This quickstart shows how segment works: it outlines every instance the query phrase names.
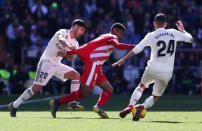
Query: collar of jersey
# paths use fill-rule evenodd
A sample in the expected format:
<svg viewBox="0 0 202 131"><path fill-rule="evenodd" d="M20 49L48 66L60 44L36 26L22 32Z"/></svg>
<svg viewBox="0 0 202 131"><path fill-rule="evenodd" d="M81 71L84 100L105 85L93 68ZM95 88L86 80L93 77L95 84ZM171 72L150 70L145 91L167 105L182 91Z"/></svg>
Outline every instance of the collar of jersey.
<svg viewBox="0 0 202 131"><path fill-rule="evenodd" d="M161 27L163 28L159 28L155 30L165 30L165 28Z"/></svg>

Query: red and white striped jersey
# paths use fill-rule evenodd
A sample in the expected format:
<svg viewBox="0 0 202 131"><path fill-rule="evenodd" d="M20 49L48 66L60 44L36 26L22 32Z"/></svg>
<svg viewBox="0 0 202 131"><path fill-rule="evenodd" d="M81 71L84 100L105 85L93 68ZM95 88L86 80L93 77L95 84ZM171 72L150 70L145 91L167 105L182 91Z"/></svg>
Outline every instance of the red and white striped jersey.
<svg viewBox="0 0 202 131"><path fill-rule="evenodd" d="M78 55L85 63L88 62L92 62L96 61L98 64L103 65L106 60L107 60L114 49L114 48L123 50L127 50L132 49L136 46L134 45L120 43L118 42L118 38L114 35L110 33L106 34L101 35L97 38L81 46L76 50L66 52L69 54L74 53Z"/></svg>

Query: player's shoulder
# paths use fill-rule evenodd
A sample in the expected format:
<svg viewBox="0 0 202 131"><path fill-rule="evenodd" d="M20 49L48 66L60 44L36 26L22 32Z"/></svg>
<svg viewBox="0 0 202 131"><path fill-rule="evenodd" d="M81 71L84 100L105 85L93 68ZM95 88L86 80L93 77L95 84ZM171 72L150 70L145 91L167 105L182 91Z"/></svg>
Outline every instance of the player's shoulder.
<svg viewBox="0 0 202 131"><path fill-rule="evenodd" d="M60 29L55 33L67 33L68 32L67 29Z"/></svg>
<svg viewBox="0 0 202 131"><path fill-rule="evenodd" d="M154 35L155 32L154 31L147 33L145 36L145 38L148 38Z"/></svg>
<svg viewBox="0 0 202 131"><path fill-rule="evenodd" d="M166 30L169 32L174 33L182 33L180 31L172 28Z"/></svg>
<svg viewBox="0 0 202 131"><path fill-rule="evenodd" d="M167 29L169 32L176 36L179 36L183 34L183 33L178 30L171 28L172 29Z"/></svg>

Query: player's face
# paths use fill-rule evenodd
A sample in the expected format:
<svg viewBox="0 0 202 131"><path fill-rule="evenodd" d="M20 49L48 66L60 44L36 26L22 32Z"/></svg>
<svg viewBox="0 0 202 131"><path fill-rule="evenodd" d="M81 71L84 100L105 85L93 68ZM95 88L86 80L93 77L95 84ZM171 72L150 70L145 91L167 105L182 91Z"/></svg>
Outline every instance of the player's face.
<svg viewBox="0 0 202 131"><path fill-rule="evenodd" d="M120 41L122 39L124 32L123 30L116 30L116 35Z"/></svg>
<svg viewBox="0 0 202 131"><path fill-rule="evenodd" d="M74 33L76 38L78 38L82 35L83 35L86 29L85 28L81 26L77 26L75 29Z"/></svg>

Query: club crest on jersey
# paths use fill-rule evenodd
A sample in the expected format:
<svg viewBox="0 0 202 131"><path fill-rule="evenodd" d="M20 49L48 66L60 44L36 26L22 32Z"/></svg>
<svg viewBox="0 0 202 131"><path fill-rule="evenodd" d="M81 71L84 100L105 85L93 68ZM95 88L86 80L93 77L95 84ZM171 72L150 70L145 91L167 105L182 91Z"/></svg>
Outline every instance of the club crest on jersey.
<svg viewBox="0 0 202 131"><path fill-rule="evenodd" d="M95 80L96 80L98 76L96 72L94 79Z"/></svg>
<svg viewBox="0 0 202 131"><path fill-rule="evenodd" d="M63 48L57 43L56 45L57 49L62 50Z"/></svg>
<svg viewBox="0 0 202 131"><path fill-rule="evenodd" d="M108 49L106 49L107 54L108 53L110 53L113 52Z"/></svg>

